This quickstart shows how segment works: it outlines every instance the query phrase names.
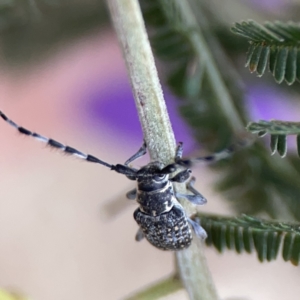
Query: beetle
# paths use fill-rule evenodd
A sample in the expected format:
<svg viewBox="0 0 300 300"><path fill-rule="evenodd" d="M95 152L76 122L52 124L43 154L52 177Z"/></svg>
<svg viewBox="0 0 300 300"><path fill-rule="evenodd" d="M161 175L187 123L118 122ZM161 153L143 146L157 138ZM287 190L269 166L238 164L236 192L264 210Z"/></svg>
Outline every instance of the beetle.
<svg viewBox="0 0 300 300"><path fill-rule="evenodd" d="M140 157L146 154L147 148L145 141L136 153L129 158L124 164L119 164L113 165L103 161L92 155L84 153L72 147L63 144L53 139L45 137L18 125L7 117L4 113L0 111L1 118L24 135L30 136L54 148L58 149L67 154L70 154L89 162L100 164L116 172L125 175L128 179L137 181L137 187L126 194L127 198L136 200L139 206L135 211L133 215L139 227L138 231L136 235L136 240L139 241L145 238L154 246L159 249L176 251L189 247L192 241L192 229L197 237L204 240L207 236L205 231L197 221L187 216L185 210L179 202L177 198L184 198L192 203L196 205L202 205L208 201L194 188L195 178L190 176L191 171L189 168L195 161L212 161L229 156L233 149L229 148L212 155L190 159L182 159L183 147L183 143L180 142L177 147L174 162L166 166L157 161L151 162L139 169L134 168L128 165ZM186 186L190 194L181 194L176 192L174 188L174 183L187 182Z"/></svg>

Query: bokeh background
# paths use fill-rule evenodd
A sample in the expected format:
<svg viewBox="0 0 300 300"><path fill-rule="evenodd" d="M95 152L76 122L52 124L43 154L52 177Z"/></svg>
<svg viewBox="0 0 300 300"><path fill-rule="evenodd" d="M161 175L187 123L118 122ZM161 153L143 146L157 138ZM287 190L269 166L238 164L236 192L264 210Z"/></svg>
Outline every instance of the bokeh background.
<svg viewBox="0 0 300 300"><path fill-rule="evenodd" d="M136 204L125 199L124 193L134 185L123 176L111 172L104 167L58 153L31 139L19 135L13 128L2 122L0 130L0 286L22 293L35 300L120 299L172 273L174 262L173 253L159 251L146 242L136 243L134 239L137 227L132 217ZM0 1L1 29L0 107L2 111L20 125L96 156L110 163L124 162L141 144L142 136L126 71L115 34L109 24L105 5L100 1L29 1ZM220 255L213 249L207 249L207 259L220 295L222 299L251 299L256 300L299 299L299 268L283 262L280 256L276 262L260 264L255 255L243 254L239 256L232 252ZM300 120L292 98L283 88L249 75L252 84L247 87L247 102L252 118L282 118L285 109L289 115L289 120ZM233 1L225 0L228 11L224 10L224 18L228 17L228 29L233 21L250 18L291 18L299 1ZM203 210L216 213L231 214L231 209L212 188L217 174L203 165L193 171L198 179L197 187L209 200ZM193 153L199 145L193 140L191 132L177 112L178 100L164 87L167 103L177 140L186 142L186 153ZM124 199L124 208L112 217L106 214L108 205ZM188 299L183 291L168 297L168 299ZM147 162L147 157L137 162L138 166ZM241 57L240 65L243 69L245 57ZM236 19L229 12L235 9Z"/></svg>

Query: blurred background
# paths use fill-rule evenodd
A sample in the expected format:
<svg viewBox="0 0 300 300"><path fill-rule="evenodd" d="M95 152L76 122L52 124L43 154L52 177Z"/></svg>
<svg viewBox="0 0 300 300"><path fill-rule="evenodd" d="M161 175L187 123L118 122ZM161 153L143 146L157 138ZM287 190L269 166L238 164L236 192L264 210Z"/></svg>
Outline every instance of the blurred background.
<svg viewBox="0 0 300 300"><path fill-rule="evenodd" d="M124 194L134 186L124 177L109 171L104 167L60 154L31 139L19 135L13 128L2 122L0 130L0 287L19 292L35 300L120 299L172 273L174 261L173 253L159 251L144 241L136 243L134 239L137 227L132 215L137 206L134 202L126 201ZM75 1L17 0L1 0L0 5L0 63L0 108L7 116L24 127L98 157L112 164L124 162L141 145L142 135L125 67L116 37L110 25L105 3L98 0ZM217 37L240 73L245 85L245 104L250 120L277 118L299 121L298 105L296 101L298 84L288 90L285 84L279 86L266 74L261 80L244 68L247 45L246 41L231 34L229 30L233 22L251 18L259 22L278 19L299 21L295 17L299 11L299 1L276 0L268 1L243 0L238 1L226 0L221 3L212 0L210 4L221 16L222 28L214 28ZM276 262L260 264L255 255L243 254L238 256L233 251L220 255L213 249L207 248L207 259L220 295L222 299L244 299L267 300L284 299L297 300L300 290L298 268L284 262L280 256ZM213 187L219 173L204 166L200 166L192 170L198 180L196 185L209 201L201 210L219 214L232 215L234 210ZM196 153L202 146L193 137L196 133L182 118L178 109L181 103L168 86L164 85L167 104L177 140L185 142L185 154ZM124 208L113 217L106 214L107 205L119 199L124 199ZM188 299L183 291L168 297L168 299ZM158 60L158 65L164 79L164 64ZM147 157L137 162L137 167L147 162ZM232 35L233 40L226 39Z"/></svg>

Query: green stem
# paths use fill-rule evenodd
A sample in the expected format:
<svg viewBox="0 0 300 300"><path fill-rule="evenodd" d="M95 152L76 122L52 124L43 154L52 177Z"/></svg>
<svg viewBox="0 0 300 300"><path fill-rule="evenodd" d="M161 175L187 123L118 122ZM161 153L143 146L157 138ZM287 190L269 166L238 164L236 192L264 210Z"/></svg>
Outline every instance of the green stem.
<svg viewBox="0 0 300 300"><path fill-rule="evenodd" d="M134 295L127 298L124 299L126 300L155 300L176 292L182 289L183 288L182 284L180 280L177 276L172 276L155 284Z"/></svg>
<svg viewBox="0 0 300 300"><path fill-rule="evenodd" d="M212 91L215 95L218 102L218 105L222 111L225 115L228 121L233 132L238 134L241 132L245 131L243 123L234 105L234 102L223 80L221 75L203 36L194 14L187 0L176 0L177 8L181 15L181 19L185 21L187 28L195 29L197 30L193 30L193 34L190 34L190 40L194 47L194 49L203 62L205 62L205 66L207 73L208 78L212 86L214 87Z"/></svg>
<svg viewBox="0 0 300 300"><path fill-rule="evenodd" d="M174 161L175 151L175 140L168 115L157 73L153 56L146 31L139 4L137 0L107 0L111 15L120 43L126 63L134 95L136 105L145 139L147 143L148 149L152 160L158 160L166 164ZM213 300L218 299L207 265L206 260L203 254L203 243L199 242L195 241L188 249L177 252L177 261L180 272L180 276L188 292L191 299L206 299ZM184 205L188 215L191 212L195 212L195 208L189 203Z"/></svg>
<svg viewBox="0 0 300 300"><path fill-rule="evenodd" d="M110 9L113 22L120 42L130 79L136 105L142 128L149 152L152 160L158 160L166 164L172 162L175 154L175 140L165 103L154 60L138 1L134 0L108 0L107 2Z"/></svg>

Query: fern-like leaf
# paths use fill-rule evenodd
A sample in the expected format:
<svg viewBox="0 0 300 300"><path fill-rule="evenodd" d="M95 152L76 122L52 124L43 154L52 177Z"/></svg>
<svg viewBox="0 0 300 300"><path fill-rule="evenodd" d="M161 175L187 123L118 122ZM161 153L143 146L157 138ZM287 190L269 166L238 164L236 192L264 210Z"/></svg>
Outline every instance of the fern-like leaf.
<svg viewBox="0 0 300 300"><path fill-rule="evenodd" d="M267 134L271 135L270 147L273 154L278 152L281 157L285 156L287 152L287 148L286 135L297 135L297 143L298 155L300 156L300 122L288 122L276 120L266 121L262 120L258 122L250 122L247 126L247 130L253 133L257 133L261 137Z"/></svg>
<svg viewBox="0 0 300 300"><path fill-rule="evenodd" d="M236 120L236 113L245 122L250 118L246 116L243 103L243 92L237 75L222 51L217 39L211 29L213 25L209 22L214 18L208 18L202 2L182 0L171 1L165 0L140 0L141 5L147 27L150 29L150 40L158 57L164 64L164 74L170 88L181 100L180 112L193 131L196 139L201 142L202 148L206 147L208 152L220 150L229 145L236 133L233 129L230 120L233 115ZM229 159L221 161L214 167L220 175L216 185L219 192L223 194L237 213L244 213L252 215L263 213L275 218L291 218L300 220L300 205L298 196L300 192L300 159L291 161L292 157L274 162L261 143L256 143L250 147L238 152ZM221 101L220 95L217 91L219 86L208 71L211 66L217 66L232 99L225 98ZM188 16L182 16L183 9L179 9L179 5L186 5L191 2L196 5ZM216 61L209 60L202 55L207 49ZM190 24L190 20L195 20L194 11L199 17L199 23ZM221 106L231 100L236 110L228 109L231 105ZM282 207L278 207L278 200L282 203Z"/></svg>
<svg viewBox="0 0 300 300"><path fill-rule="evenodd" d="M300 24L290 21L286 23L278 21L273 22L265 22L263 26L251 20L240 23L236 23L232 30L233 32L249 39L250 45L247 56L246 67L249 67L250 72L256 72L258 76L262 76L269 65L269 69L277 83L282 83L284 79L289 85L293 84L296 80L300 81Z"/></svg>
<svg viewBox="0 0 300 300"><path fill-rule="evenodd" d="M251 253L255 251L260 261L271 261L276 259L281 245L283 245L282 250L282 256L285 261L289 261L295 265L299 265L300 259L300 228L299 224L291 224L275 221L267 221L245 215L235 218L201 214L196 215L201 219L201 226L207 231L208 235L205 243L209 246L214 246L221 254L225 249L234 250L238 253L246 252Z"/></svg>

